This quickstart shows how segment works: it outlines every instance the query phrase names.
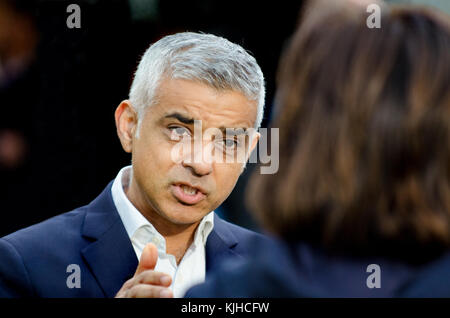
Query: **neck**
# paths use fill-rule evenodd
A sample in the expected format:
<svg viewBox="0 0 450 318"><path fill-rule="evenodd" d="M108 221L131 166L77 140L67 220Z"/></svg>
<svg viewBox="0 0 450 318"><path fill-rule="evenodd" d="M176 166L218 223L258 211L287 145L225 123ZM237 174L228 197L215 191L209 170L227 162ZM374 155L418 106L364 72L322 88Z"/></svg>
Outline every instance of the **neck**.
<svg viewBox="0 0 450 318"><path fill-rule="evenodd" d="M133 178L128 188L123 190L130 201L137 209L153 226L166 240L166 253L170 254L175 256L178 264L180 262L186 251L192 243L194 239L195 231L201 221L191 224L178 224L173 222L162 214L157 212L146 199L145 194L140 189Z"/></svg>

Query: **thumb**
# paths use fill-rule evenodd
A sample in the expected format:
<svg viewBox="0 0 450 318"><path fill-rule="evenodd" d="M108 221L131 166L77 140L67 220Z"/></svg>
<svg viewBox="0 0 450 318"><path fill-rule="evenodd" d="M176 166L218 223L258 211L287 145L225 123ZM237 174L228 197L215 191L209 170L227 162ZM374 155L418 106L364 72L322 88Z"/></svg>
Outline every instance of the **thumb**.
<svg viewBox="0 0 450 318"><path fill-rule="evenodd" d="M135 273L135 276L146 270L152 270L155 268L157 261L158 257L158 253L157 249L155 245L151 243L148 243L144 248L142 252L138 266Z"/></svg>

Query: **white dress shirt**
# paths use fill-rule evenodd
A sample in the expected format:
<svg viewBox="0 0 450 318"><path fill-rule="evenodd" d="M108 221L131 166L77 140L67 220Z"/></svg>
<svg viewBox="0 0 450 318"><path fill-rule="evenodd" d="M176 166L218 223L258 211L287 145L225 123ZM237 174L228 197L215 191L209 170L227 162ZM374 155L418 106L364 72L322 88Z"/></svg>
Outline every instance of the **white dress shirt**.
<svg viewBox="0 0 450 318"><path fill-rule="evenodd" d="M158 250L158 260L154 271L166 273L172 277L172 284L170 287L175 297L182 297L187 290L194 285L205 281L205 245L208 237L214 226L214 210L204 217L197 228L194 237L194 241L187 250L180 263L177 265L175 256L166 253L166 243L165 239L154 227L136 208L129 200L124 191L128 187L132 177L132 167L128 166L121 169L114 181L112 187L112 197L115 205L136 253L138 259L140 259L143 249L147 243L154 243Z"/></svg>

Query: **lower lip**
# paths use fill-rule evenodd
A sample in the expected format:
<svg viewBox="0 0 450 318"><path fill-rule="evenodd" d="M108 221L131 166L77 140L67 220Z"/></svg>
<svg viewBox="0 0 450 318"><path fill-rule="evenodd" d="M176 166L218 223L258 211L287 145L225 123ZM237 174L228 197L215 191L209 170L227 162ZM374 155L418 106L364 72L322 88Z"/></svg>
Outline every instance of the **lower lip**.
<svg viewBox="0 0 450 318"><path fill-rule="evenodd" d="M185 193L180 185L173 185L171 186L172 194L181 202L187 204L192 205L196 204L205 198L205 194L197 190L196 194L192 195L187 194Z"/></svg>

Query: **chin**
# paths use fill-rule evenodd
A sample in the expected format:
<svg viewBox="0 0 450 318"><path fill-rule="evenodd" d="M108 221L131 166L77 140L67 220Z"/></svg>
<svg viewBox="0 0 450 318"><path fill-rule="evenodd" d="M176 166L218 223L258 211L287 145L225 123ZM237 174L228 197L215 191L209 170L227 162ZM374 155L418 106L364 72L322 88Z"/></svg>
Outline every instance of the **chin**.
<svg viewBox="0 0 450 318"><path fill-rule="evenodd" d="M210 212L199 207L193 206L183 205L180 203L176 203L177 207L171 207L170 211L173 212L165 215L172 223L177 224L192 224L200 221L205 215Z"/></svg>

